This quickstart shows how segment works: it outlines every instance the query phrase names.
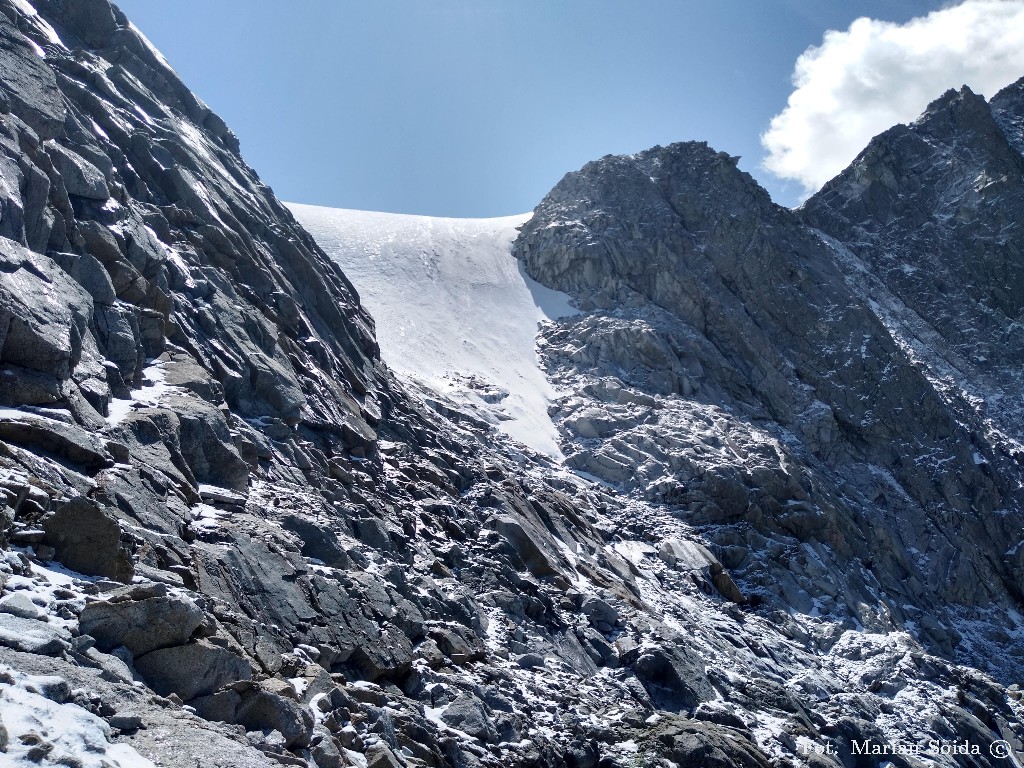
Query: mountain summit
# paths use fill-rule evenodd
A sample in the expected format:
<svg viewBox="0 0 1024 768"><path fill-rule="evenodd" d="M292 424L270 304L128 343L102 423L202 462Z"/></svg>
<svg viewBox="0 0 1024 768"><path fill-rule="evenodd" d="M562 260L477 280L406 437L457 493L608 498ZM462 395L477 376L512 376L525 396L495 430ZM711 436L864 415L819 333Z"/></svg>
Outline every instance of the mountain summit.
<svg viewBox="0 0 1024 768"><path fill-rule="evenodd" d="M798 212L779 208L729 156L692 142L597 161L565 177L530 216L494 223L294 208L316 241L241 159L238 138L185 85L127 18L105 0L0 0L0 749L5 764L135 768L306 766L548 768L862 766L1000 766L1024 759L1021 702L1022 457L1019 380L1022 84L987 101L967 91L946 93L917 123L889 130Z"/></svg>

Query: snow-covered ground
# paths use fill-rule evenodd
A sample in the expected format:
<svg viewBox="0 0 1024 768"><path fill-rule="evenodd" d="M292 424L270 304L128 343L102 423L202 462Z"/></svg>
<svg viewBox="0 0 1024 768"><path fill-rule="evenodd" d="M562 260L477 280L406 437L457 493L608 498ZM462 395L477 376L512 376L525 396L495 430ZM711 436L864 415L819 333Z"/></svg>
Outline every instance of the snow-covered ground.
<svg viewBox="0 0 1024 768"><path fill-rule="evenodd" d="M325 251L343 268L377 323L377 337L385 360L394 371L468 406L514 438L537 451L561 459L558 434L546 410L555 393L541 369L535 346L538 323L575 313L564 294L547 289L526 276L510 252L519 226L529 219L529 214L491 219L456 219L357 211L293 204L288 206Z"/></svg>

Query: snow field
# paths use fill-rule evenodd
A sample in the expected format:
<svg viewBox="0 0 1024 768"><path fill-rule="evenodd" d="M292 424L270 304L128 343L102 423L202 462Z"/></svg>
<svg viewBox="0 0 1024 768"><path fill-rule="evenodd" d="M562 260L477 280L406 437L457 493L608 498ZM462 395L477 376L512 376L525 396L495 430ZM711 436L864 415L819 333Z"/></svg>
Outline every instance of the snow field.
<svg viewBox="0 0 1024 768"><path fill-rule="evenodd" d="M556 393L542 371L535 347L538 324L575 313L564 294L547 289L528 277L511 254L511 244L530 214L490 219L456 219L357 211L289 204L290 209L353 283L377 324L377 338L385 361L398 375L414 380L468 408L516 440L541 453L562 460L557 431L546 411Z"/></svg>

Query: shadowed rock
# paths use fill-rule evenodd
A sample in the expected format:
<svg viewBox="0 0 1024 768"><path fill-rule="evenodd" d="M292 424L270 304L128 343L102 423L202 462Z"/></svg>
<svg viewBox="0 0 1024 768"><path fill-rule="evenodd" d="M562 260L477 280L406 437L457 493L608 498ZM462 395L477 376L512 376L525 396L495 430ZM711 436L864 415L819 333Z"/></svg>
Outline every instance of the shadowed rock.
<svg viewBox="0 0 1024 768"><path fill-rule="evenodd" d="M202 641L193 643L155 650L135 659L135 667L151 688L162 695L176 694L185 701L212 693L224 686L234 682L251 680L252 671L248 662L225 648Z"/></svg>
<svg viewBox="0 0 1024 768"><path fill-rule="evenodd" d="M78 497L60 506L53 516L44 521L43 526L46 533L45 541L55 549L56 559L71 569L87 574L103 576L125 583L131 582L134 572L134 564L131 555L131 538L122 528L119 523L108 515L94 502L83 497Z"/></svg>

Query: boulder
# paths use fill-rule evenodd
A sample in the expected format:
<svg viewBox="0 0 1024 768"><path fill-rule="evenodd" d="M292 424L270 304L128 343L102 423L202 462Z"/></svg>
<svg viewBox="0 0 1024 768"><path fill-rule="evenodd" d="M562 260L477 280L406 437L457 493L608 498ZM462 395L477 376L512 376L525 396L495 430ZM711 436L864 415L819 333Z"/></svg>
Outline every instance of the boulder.
<svg viewBox="0 0 1024 768"><path fill-rule="evenodd" d="M51 656L58 656L71 648L71 634L62 627L51 625L45 622L13 615L9 613L0 613L0 645L27 653Z"/></svg>
<svg viewBox="0 0 1024 768"><path fill-rule="evenodd" d="M202 610L188 598L177 596L168 596L139 600L132 600L121 602L94 602L86 605L80 616L81 631L94 637L100 650L108 651L119 646L125 646L137 657L158 649L185 644L203 621L205 616Z"/></svg>
<svg viewBox="0 0 1024 768"><path fill-rule="evenodd" d="M602 599L595 597L588 597L581 606L581 611L588 619L591 625L600 632L607 633L611 632L619 620L619 615L617 610Z"/></svg>
<svg viewBox="0 0 1024 768"><path fill-rule="evenodd" d="M677 539L667 539L660 543L658 551L659 558L671 567L684 571L700 570L706 568L713 563L718 562L714 555L703 545L697 542Z"/></svg>
<svg viewBox="0 0 1024 768"><path fill-rule="evenodd" d="M287 749L309 747L315 721L308 709L297 702L267 690L260 689L243 696L237 706L234 722L242 725L248 730L276 730L285 737Z"/></svg>
<svg viewBox="0 0 1024 768"><path fill-rule="evenodd" d="M481 740L493 742L497 740L497 733L489 718L483 703L471 695L464 693L447 706L441 715L441 719L449 726L459 730Z"/></svg>
<svg viewBox="0 0 1024 768"><path fill-rule="evenodd" d="M228 688L214 693L192 699L189 703L196 711L197 715L207 720L231 723L235 722L236 713L242 697L240 693L232 688Z"/></svg>
<svg viewBox="0 0 1024 768"><path fill-rule="evenodd" d="M749 726L738 715L721 705L715 702L705 702L698 706L693 715L694 719L713 723L735 729L742 730L749 730Z"/></svg>
<svg viewBox="0 0 1024 768"><path fill-rule="evenodd" d="M244 508L246 501L246 497L242 494L237 493L228 489L208 484L199 484L198 489L200 497L204 502L216 504L221 504L229 507Z"/></svg>
<svg viewBox="0 0 1024 768"><path fill-rule="evenodd" d="M309 710L293 699L281 695L274 691L275 683L285 682L271 678L258 686L253 683L241 683L212 694L198 697L188 702L203 719L243 725L247 731L277 732L281 734L286 748L304 748L310 745L315 722Z"/></svg>
<svg viewBox="0 0 1024 768"><path fill-rule="evenodd" d="M73 151L54 142L50 142L47 147L48 153L65 186L66 191L70 195L101 201L107 200L110 196L107 181L102 172L91 163Z"/></svg>
<svg viewBox="0 0 1024 768"><path fill-rule="evenodd" d="M683 644L680 638L675 641L666 642L662 647L637 648L627 656L628 662L658 708L675 712L693 709L702 702L715 698L715 692L705 675L703 659Z"/></svg>
<svg viewBox="0 0 1024 768"><path fill-rule="evenodd" d="M316 765L320 768L343 768L342 756L330 732L324 726L320 725L316 729L314 738L315 742L310 750Z"/></svg>
<svg viewBox="0 0 1024 768"><path fill-rule="evenodd" d="M377 638L354 649L351 659L358 667L367 680L374 680L387 676L393 676L405 672L411 664L413 653L412 644L408 637L396 627L387 627Z"/></svg>
<svg viewBox="0 0 1024 768"><path fill-rule="evenodd" d="M145 727L143 719L139 714L118 712L109 718L108 722L111 727L123 731L133 732Z"/></svg>
<svg viewBox="0 0 1024 768"><path fill-rule="evenodd" d="M669 566L682 571L699 571L705 574L718 591L725 599L738 604L744 604L748 601L731 576L718 559L708 548L698 542L675 539L666 539L659 547L658 556Z"/></svg>
<svg viewBox="0 0 1024 768"><path fill-rule="evenodd" d="M457 624L430 627L428 632L429 638L433 640L441 651L456 665L462 665L483 659L486 654L486 646L483 640L468 628Z"/></svg>
<svg viewBox="0 0 1024 768"><path fill-rule="evenodd" d="M606 666L612 668L618 667L619 661L618 656L612 645L606 640L604 635L593 627L587 627L584 632L577 631L577 635L591 659L599 666Z"/></svg>
<svg viewBox="0 0 1024 768"><path fill-rule="evenodd" d="M27 619L32 619L38 621L45 621L47 614L46 610L32 602L28 595L23 592L15 592L0 598L0 613L5 613Z"/></svg>
<svg viewBox="0 0 1024 768"><path fill-rule="evenodd" d="M726 599L734 603L742 605L747 603L747 599L731 576L720 563L716 562L710 566L709 570L711 580L718 592Z"/></svg>
<svg viewBox="0 0 1024 768"><path fill-rule="evenodd" d="M287 530L297 534L302 540L302 551L303 555L321 560L325 565L340 568L349 568L349 557L341 545L337 536L328 528L317 524L303 516L293 514L285 517L282 522L282 526Z"/></svg>
<svg viewBox="0 0 1024 768"><path fill-rule="evenodd" d="M129 534L123 531L119 523L110 517L93 501L84 497L77 497L61 505L53 516L43 521L43 528L46 533L45 543L54 548L57 560L69 568L90 575L102 576L125 583L130 582L134 574L134 565L131 552L132 540Z"/></svg>
<svg viewBox="0 0 1024 768"><path fill-rule="evenodd" d="M519 655L515 660L517 665L524 669L531 669L544 667L545 661L544 657L540 654L531 652Z"/></svg>
<svg viewBox="0 0 1024 768"><path fill-rule="evenodd" d="M129 386L138 386L145 359L140 337L141 333L138 316L134 308L121 302L108 305L97 304L95 311L95 322L97 336L105 351L107 359L115 365L123 383Z"/></svg>
<svg viewBox="0 0 1024 768"><path fill-rule="evenodd" d="M112 682L120 682L131 684L135 681L141 682L141 678L129 663L132 655L124 649L116 649L125 656L124 660L119 656L112 653L104 653L94 647L85 650L82 654L91 664L101 670L101 677L105 680ZM86 634L81 637L88 637Z"/></svg>
<svg viewBox="0 0 1024 768"><path fill-rule="evenodd" d="M251 680L252 672L249 662L225 648L203 641L155 650L135 659L135 667L152 689L162 695L176 694L185 701L210 694L233 682Z"/></svg>
<svg viewBox="0 0 1024 768"><path fill-rule="evenodd" d="M366 768L402 768L402 764L387 745L383 743L378 743L367 748L365 752Z"/></svg>
<svg viewBox="0 0 1024 768"><path fill-rule="evenodd" d="M519 521L507 514L492 518L489 522L489 526L499 533L506 543L508 554L524 564L527 569L537 577L555 575L558 571L556 567L557 559L540 544L541 536Z"/></svg>

